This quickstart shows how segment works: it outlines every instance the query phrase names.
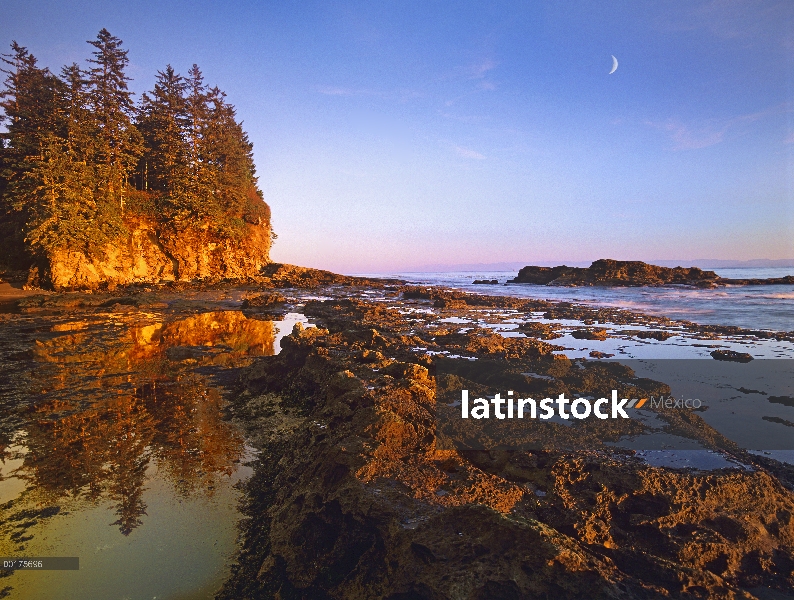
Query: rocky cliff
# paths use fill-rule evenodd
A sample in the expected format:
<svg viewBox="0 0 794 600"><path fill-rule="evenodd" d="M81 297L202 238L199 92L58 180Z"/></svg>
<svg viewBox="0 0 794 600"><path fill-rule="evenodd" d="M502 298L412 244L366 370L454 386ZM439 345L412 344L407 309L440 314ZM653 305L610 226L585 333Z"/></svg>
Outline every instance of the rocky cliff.
<svg viewBox="0 0 794 600"><path fill-rule="evenodd" d="M269 261L269 251L271 243L271 231L268 224L246 224L239 239L219 239L210 234L207 225L177 233L147 220L136 220L126 225L130 233L126 238L107 246L99 256L89 256L82 252L71 250L56 250L42 257L30 270L27 286L49 288L57 290L78 289L92 289L137 283L155 283L163 281L186 281L216 279L244 279L256 276Z"/></svg>

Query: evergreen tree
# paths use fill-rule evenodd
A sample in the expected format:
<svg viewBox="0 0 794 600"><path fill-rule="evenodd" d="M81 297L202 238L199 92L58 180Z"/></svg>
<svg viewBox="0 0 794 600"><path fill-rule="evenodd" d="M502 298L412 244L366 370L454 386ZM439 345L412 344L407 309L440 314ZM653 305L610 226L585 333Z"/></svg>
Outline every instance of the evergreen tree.
<svg viewBox="0 0 794 600"><path fill-rule="evenodd" d="M76 160L64 139L51 134L45 139L40 158L25 176L35 184L18 198L28 207L28 217L25 241L35 255L49 251L66 249L81 251L89 255L99 254L104 246L124 231L114 213L108 214L107 206L97 202L97 184L94 166L86 161Z"/></svg>
<svg viewBox="0 0 794 600"><path fill-rule="evenodd" d="M41 161L53 137L62 131L63 126L59 95L63 87L61 82L47 69L38 68L36 58L25 48L14 41L11 45L12 53L0 56L2 61L8 68L0 69L6 74L5 89L0 92L0 106L3 110L7 132L3 134L4 141L0 156L0 250L11 266L24 267L31 257L24 250L24 238L33 214L39 208L33 200L41 184L30 173Z"/></svg>
<svg viewBox="0 0 794 600"><path fill-rule="evenodd" d="M159 73L154 89L143 96L137 124L144 136L146 150L138 168L139 189L148 190L158 195L158 202L163 214L168 215L176 229L191 227L209 228L221 237L239 237L244 231L243 222L258 223L269 220L268 210L257 187L251 144L236 117L236 110L226 100L226 94L216 87L207 88L199 67L194 64L185 79L177 75L170 65Z"/></svg>
<svg viewBox="0 0 794 600"><path fill-rule="evenodd" d="M145 151L138 169L142 171L142 189L159 191L176 201L185 193L187 173L189 166L189 149L186 137L188 125L185 94L186 82L169 64L164 71L159 71L153 92L143 95L138 124L139 129L143 136Z"/></svg>
<svg viewBox="0 0 794 600"><path fill-rule="evenodd" d="M77 63L62 68L61 79L63 83L62 100L64 128L64 135L68 152L74 160L93 164L96 148L97 130L96 123L89 108L88 85L86 74Z"/></svg>
<svg viewBox="0 0 794 600"><path fill-rule="evenodd" d="M103 165L100 174L104 190L103 201L115 204L123 214L125 188L143 150L141 137L133 122L135 112L132 95L127 86L129 79L124 72L129 62L128 51L121 48L122 41L103 28L99 33L96 40L87 42L96 48L88 62L94 65L88 72L88 93L89 105L97 127L96 161Z"/></svg>
<svg viewBox="0 0 794 600"><path fill-rule="evenodd" d="M207 95L203 75L198 65L193 64L188 73L188 77L186 81L188 94L186 100L186 107L188 118L188 138L191 150L191 163L196 163L200 161L201 136L207 121Z"/></svg>
<svg viewBox="0 0 794 600"><path fill-rule="evenodd" d="M63 68L59 77L38 66L35 57L14 41L10 54L2 55L5 88L0 91L1 121L6 123L6 133L0 133L0 250L4 259L21 267L56 250L75 250L91 255L102 255L108 244L126 236L124 202L134 194L133 215L156 219L160 228L201 230L218 239L238 239L245 233L245 223L269 223L269 210L257 188L252 145L221 89L208 87L199 68L195 64L184 79L170 65L158 73L154 89L143 95L139 108L135 108L125 72L129 61L121 41L103 28L91 44L94 49L86 70L75 64ZM129 187L134 181L139 191Z"/></svg>
<svg viewBox="0 0 794 600"><path fill-rule="evenodd" d="M236 109L226 101L226 95L216 87L211 89L207 95L210 109L205 143L206 151L205 159L215 173L213 197L217 205L219 216L219 227L223 228L224 235L235 235L242 230L243 219L257 218L257 208L264 204L256 186L255 168L253 158L253 147L240 123L236 119Z"/></svg>
<svg viewBox="0 0 794 600"><path fill-rule="evenodd" d="M22 169L25 162L35 160L40 156L44 137L49 133L56 133L62 124L59 103L59 94L62 89L62 82L47 69L38 68L36 58L16 42L11 43L12 53L0 56L0 60L11 68L0 69L7 76L5 82L6 87L0 94L0 107L4 109L7 131L4 136L10 143L11 153Z"/></svg>
<svg viewBox="0 0 794 600"><path fill-rule="evenodd" d="M187 203L185 207L194 218L212 218L216 216L216 206L213 200L216 183L216 175L208 161L207 134L210 123L210 116L207 90L202 73L197 65L194 63L188 74L187 84L188 94L186 99L187 119L187 136L189 148L189 161L190 167L188 193L186 197Z"/></svg>

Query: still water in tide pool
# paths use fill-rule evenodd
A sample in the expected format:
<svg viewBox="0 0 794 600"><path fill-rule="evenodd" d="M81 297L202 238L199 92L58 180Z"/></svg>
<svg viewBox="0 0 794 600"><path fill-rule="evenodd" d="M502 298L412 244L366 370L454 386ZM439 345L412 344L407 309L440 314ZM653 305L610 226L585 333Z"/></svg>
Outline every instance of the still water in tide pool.
<svg viewBox="0 0 794 600"><path fill-rule="evenodd" d="M291 331L295 318L282 321L261 320L236 310L212 310L205 306L186 311L146 310L126 306L122 312L75 312L65 319L63 315L29 314L4 315L0 325L0 360L6 376L0 387L2 418L0 422L0 557L79 556L80 571L20 571L0 578L0 587L9 598L186 600L213 597L225 578L236 551L240 494L237 484L252 473L246 464L254 455L240 431L223 416L224 396L240 370L258 356L275 354L281 336Z"/></svg>

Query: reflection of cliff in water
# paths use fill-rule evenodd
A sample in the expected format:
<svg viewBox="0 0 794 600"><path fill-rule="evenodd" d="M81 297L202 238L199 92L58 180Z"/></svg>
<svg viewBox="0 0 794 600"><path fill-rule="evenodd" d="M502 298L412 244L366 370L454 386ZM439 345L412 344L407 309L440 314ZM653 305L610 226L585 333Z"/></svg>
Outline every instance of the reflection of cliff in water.
<svg viewBox="0 0 794 600"><path fill-rule="evenodd" d="M171 322L141 325L110 323L95 324L76 322L54 326L57 332L68 332L45 341L37 341L33 352L37 365L30 377L30 395L42 397L28 411L22 443L26 449L23 465L17 474L52 503L65 496L92 500L109 499L114 503L119 530L126 535L139 525L146 510L143 495L148 469L155 467L159 476L171 482L180 497L200 493L212 495L220 477L232 475L244 452L244 442L238 431L222 418L222 395L212 372L246 365L253 356L273 354L274 330L272 322L249 319L239 311L222 311L199 314Z"/></svg>

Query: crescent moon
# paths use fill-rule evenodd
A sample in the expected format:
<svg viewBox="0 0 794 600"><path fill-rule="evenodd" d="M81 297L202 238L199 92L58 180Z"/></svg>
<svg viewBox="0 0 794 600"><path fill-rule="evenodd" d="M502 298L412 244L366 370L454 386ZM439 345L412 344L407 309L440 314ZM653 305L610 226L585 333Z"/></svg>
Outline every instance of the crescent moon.
<svg viewBox="0 0 794 600"><path fill-rule="evenodd" d="M613 65L611 70L609 73L610 75L614 73L617 70L618 66L618 61L614 55L612 55Z"/></svg>

